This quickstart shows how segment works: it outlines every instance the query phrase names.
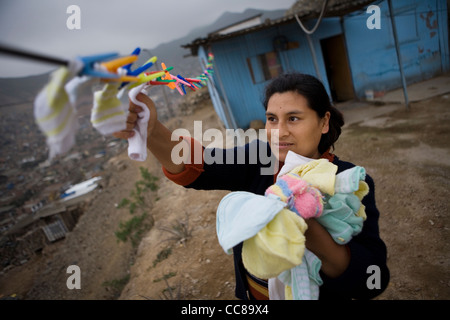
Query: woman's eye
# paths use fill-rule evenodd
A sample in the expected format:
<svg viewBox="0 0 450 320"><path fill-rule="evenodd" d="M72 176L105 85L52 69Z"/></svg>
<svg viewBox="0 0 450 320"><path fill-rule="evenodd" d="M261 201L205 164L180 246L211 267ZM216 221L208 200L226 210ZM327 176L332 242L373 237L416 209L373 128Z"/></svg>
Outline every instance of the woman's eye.
<svg viewBox="0 0 450 320"><path fill-rule="evenodd" d="M272 122L273 122L277 120L275 118L270 116L271 117L267 117L267 121Z"/></svg>
<svg viewBox="0 0 450 320"><path fill-rule="evenodd" d="M301 120L299 118L295 116L291 116L290 118L289 116L289 121L294 121Z"/></svg>

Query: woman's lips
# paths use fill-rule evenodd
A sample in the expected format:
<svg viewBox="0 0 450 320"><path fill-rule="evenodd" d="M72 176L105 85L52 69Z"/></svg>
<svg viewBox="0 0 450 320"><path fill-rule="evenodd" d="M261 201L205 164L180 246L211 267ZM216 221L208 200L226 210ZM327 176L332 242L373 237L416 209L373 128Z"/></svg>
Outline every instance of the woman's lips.
<svg viewBox="0 0 450 320"><path fill-rule="evenodd" d="M294 145L293 143L281 142L280 142L275 145L281 150L288 149Z"/></svg>

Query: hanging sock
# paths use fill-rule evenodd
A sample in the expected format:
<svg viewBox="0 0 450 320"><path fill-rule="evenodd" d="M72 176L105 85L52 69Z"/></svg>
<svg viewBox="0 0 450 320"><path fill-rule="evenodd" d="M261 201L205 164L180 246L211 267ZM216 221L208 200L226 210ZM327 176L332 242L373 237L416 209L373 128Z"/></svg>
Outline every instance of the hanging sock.
<svg viewBox="0 0 450 320"><path fill-rule="evenodd" d="M65 91L67 92L70 103L75 110L79 110L83 105L88 105L92 106L92 95L93 89L91 89L100 83L100 78L84 76L79 76L74 78L65 84Z"/></svg>
<svg viewBox="0 0 450 320"><path fill-rule="evenodd" d="M67 152L75 143L75 136L78 125L76 111L69 102L69 98L64 88L65 84L75 76L82 66L78 62L73 62L67 67L61 67L51 74L49 83L38 93L34 103L34 113L35 119L39 127L46 137L46 141L49 148L49 159L53 159L57 155Z"/></svg>
<svg viewBox="0 0 450 320"><path fill-rule="evenodd" d="M150 118L150 112L147 106L136 98L139 93L142 92L146 85L145 83L131 89L128 94L130 100L135 104L142 107L143 111L138 114L138 119L136 124L136 128L134 128L135 135L128 139L129 144L128 149L128 154L130 159L140 161L145 161L147 157L147 132L148 122Z"/></svg>
<svg viewBox="0 0 450 320"><path fill-rule="evenodd" d="M91 114L91 122L95 129L103 135L109 135L115 132L126 129L127 109L126 105L122 103L118 96L118 89L120 85L120 82L111 82L104 85L103 89L95 92L94 95L94 102Z"/></svg>

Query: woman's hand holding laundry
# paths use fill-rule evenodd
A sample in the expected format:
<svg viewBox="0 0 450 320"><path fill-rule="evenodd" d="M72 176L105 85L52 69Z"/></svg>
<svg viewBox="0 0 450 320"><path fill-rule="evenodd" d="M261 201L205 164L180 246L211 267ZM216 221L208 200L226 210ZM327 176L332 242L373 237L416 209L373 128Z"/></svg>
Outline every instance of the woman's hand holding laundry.
<svg viewBox="0 0 450 320"><path fill-rule="evenodd" d="M129 113L127 119L127 125L125 130L120 131L113 134L116 138L124 139L128 139L134 136L135 132L133 130L136 126L138 118L138 114L143 111L141 106L135 105L130 99L129 106ZM157 121L157 114L155 106L153 101L149 97L142 93L139 93L136 98L141 102L145 103L150 111L150 117L147 128L148 137L150 137Z"/></svg>
<svg viewBox="0 0 450 320"><path fill-rule="evenodd" d="M166 170L174 174L182 172L184 169L184 163L178 164L174 164L171 157L172 150L179 142L182 138L178 140L172 141L172 132L167 128L158 120L156 108L154 102L146 95L140 92L136 97L136 99L144 103L150 111L150 116L147 128L147 148L158 160ZM127 119L127 124L126 129L113 134L116 138L125 139L131 138L135 133L133 130L136 126L139 117L139 113L142 112L142 107L135 104L130 100L129 105L129 113Z"/></svg>

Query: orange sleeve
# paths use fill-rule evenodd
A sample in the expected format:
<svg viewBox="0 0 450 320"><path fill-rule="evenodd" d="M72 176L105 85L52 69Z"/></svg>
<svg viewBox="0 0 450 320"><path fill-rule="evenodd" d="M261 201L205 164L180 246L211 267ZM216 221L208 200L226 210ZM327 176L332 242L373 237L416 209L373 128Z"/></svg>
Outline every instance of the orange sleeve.
<svg viewBox="0 0 450 320"><path fill-rule="evenodd" d="M185 164L185 169L181 172L176 174L172 174L163 167L162 168L163 172L168 179L179 185L184 186L188 185L195 181L200 175L204 171L203 166L204 168L203 147L200 142L190 137L189 138L183 137L183 139L187 141L190 146L190 154L191 160L189 164ZM201 163L195 163L194 158L196 150L201 150L202 154Z"/></svg>

